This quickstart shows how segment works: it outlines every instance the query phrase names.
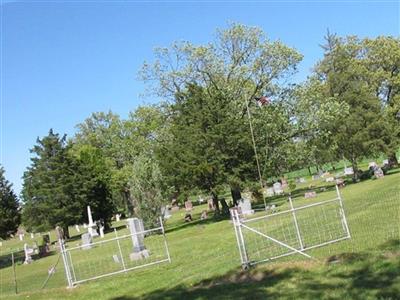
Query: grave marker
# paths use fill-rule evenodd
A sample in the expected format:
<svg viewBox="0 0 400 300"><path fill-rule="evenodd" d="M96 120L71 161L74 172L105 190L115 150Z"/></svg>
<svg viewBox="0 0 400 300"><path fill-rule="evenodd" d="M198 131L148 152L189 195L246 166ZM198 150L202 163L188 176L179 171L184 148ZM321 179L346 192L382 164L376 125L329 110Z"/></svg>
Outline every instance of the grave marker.
<svg viewBox="0 0 400 300"><path fill-rule="evenodd" d="M254 210L252 210L251 205L251 203L249 199L247 198L243 198L245 199L240 199L238 202L238 206L243 214L245 215L254 214Z"/></svg>

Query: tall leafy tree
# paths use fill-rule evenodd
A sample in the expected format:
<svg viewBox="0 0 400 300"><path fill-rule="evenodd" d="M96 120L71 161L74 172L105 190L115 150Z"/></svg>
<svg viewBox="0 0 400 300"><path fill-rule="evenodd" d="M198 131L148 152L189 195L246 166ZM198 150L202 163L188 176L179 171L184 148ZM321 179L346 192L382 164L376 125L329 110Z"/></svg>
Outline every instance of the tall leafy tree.
<svg viewBox="0 0 400 300"><path fill-rule="evenodd" d="M156 51L156 61L152 64L145 63L141 72L142 79L150 84L150 88L159 96L166 97L175 102L176 96L186 92L190 85L199 86L210 101L223 102L229 107L229 115L234 116L243 123L247 123L246 105L256 97L275 94L284 81L296 70L296 66L302 57L296 50L289 47L278 41L271 42L259 28L249 27L239 24L233 24L226 29L217 31L217 39L205 45L197 46L189 42L175 43L169 48L161 48ZM236 182L249 174L239 174L241 170L247 170L247 168L234 169L227 164L220 174L230 173L231 182ZM251 160L255 166L254 153L252 159L240 158L245 165ZM215 155L227 156L226 151L214 152ZM208 165L207 161L203 161L204 167L211 169L212 165ZM221 132L225 138L229 140L229 135ZM220 122L226 124L224 120L230 120L224 117ZM232 188L238 187L234 183ZM233 140L226 143L235 143ZM213 115L218 117L218 112ZM225 175L221 175L222 180Z"/></svg>
<svg viewBox="0 0 400 300"><path fill-rule="evenodd" d="M100 171L102 163L98 161L93 153L81 151L79 158L71 154L71 145L67 145L66 136L61 136L50 130L48 135L41 139L37 138L37 143L31 151L34 155L31 159L31 165L24 174L22 195L24 204L22 214L24 225L29 229L40 231L52 229L56 226L61 226L68 238L68 226L80 223L87 222L86 206L91 205L96 209L94 218L103 218L107 223L113 208L109 205L109 198L104 176L104 172Z"/></svg>
<svg viewBox="0 0 400 300"><path fill-rule="evenodd" d="M12 190L12 186L9 182L5 177L4 170L0 165L0 236L3 240L16 232L19 226L20 222L20 214L18 198Z"/></svg>
<svg viewBox="0 0 400 300"><path fill-rule="evenodd" d="M342 119L340 123L336 123L336 127L332 129L332 135L337 146L337 153L349 160L352 164L354 171L354 180L358 180L358 161L362 158L367 156L374 155L384 150L386 146L382 133L387 131L386 123L381 110L381 103L376 95L376 91L368 82L368 71L362 59L364 56L364 49L360 40L355 37L340 38L334 35L328 34L326 46L324 46L325 54L323 59L316 68L318 77L326 87L325 92L325 98L333 98L349 107L349 113L348 117Z"/></svg>

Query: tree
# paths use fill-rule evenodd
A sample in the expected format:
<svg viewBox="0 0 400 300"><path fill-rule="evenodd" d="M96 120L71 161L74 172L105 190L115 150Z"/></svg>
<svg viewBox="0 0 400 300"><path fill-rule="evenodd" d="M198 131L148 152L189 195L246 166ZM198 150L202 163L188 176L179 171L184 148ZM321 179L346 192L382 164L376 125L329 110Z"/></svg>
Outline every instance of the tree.
<svg viewBox="0 0 400 300"><path fill-rule="evenodd" d="M361 41L354 37L341 38L328 34L324 58L316 67L318 77L323 85L326 85L325 92L325 98L333 98L349 107L349 113L348 117L342 119L340 123L335 123L336 127L332 129L332 136L336 142L338 156L343 156L351 162L354 170L354 180L358 180L358 169L357 164L359 159L367 156L376 154L384 150L386 146L382 133L387 131L386 124L381 111L381 105L379 99L376 95L376 90L368 83L368 72L363 62L364 52Z"/></svg>
<svg viewBox="0 0 400 300"><path fill-rule="evenodd" d="M81 223L87 221L86 208L89 204L98 209L95 213L95 218L102 218L105 222L109 221L112 208L109 203L108 193L105 182L104 175L100 170L103 162L96 161L97 157L88 150L80 152L78 158L71 153L71 145L67 145L65 134L61 137L50 130L48 135L41 139L37 138L37 143L31 151L35 156L31 158L31 165L24 174L22 195L24 204L22 212L23 222L27 229L41 231L49 230L57 226L62 227L67 237L69 237L68 226Z"/></svg>
<svg viewBox="0 0 400 300"><path fill-rule="evenodd" d="M152 64L144 64L140 75L145 82L150 83L150 87L158 96L167 97L173 102L187 92L194 85L202 88L202 97L207 96L208 104L219 101L226 104L229 109L229 116L235 116L240 122L248 125L246 110L247 104L256 97L275 94L284 80L285 80L296 70L296 66L302 57L298 52L278 41L274 42L269 41L260 29L233 23L228 29L218 30L216 40L206 45L195 46L189 42L175 43L169 48L161 48L156 50L156 61ZM220 181L225 177L233 182L245 177L249 174L241 174L240 170L247 170L247 167L234 169L229 165L224 165L224 169L217 173L213 172L214 176L223 176L215 181ZM225 144L234 144L235 140L225 133L219 132L226 140ZM211 169L216 167L206 160L202 160L202 169ZM239 158L244 164L255 163L254 153L251 159L245 157ZM234 118L221 118L218 122L226 129L229 121ZM223 151L214 152L214 155L220 155L222 159L228 155L226 147ZM220 112L215 112L214 117L220 116ZM235 183L232 188L238 187ZM239 162L234 162L237 167ZM206 146L212 149L211 145ZM245 134L249 136L249 131ZM232 159L224 161L234 161Z"/></svg>
<svg viewBox="0 0 400 300"><path fill-rule="evenodd" d="M12 186L9 182L4 175L4 170L0 165L0 238L5 239L16 232L20 224L20 216L19 203L17 197L12 190Z"/></svg>

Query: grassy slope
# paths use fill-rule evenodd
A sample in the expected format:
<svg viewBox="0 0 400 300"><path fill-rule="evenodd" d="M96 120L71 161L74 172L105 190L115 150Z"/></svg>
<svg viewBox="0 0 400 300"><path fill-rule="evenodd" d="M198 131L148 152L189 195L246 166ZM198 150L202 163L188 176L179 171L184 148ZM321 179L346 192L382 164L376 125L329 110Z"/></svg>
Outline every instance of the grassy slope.
<svg viewBox="0 0 400 300"><path fill-rule="evenodd" d="M363 299L389 298L396 299L400 293L400 258L399 253L400 221L400 172L381 179L347 186L343 191L350 228L352 233L352 240L314 250L309 253L321 260L317 261L304 260L296 256L272 263L260 265L248 272L241 272L232 225L226 220L215 222L183 224L183 212L177 212L167 223L168 231L167 235L171 253L172 262L81 285L71 290L57 288L41 292L13 296L2 294L9 299L27 298L32 299L137 299L143 298L156 299L208 299L212 298L225 299L253 298L257 299L274 298L330 299L334 298ZM294 198L295 205L321 199L329 199L335 194L329 190L322 193L314 200L304 200L300 193ZM60 286L64 281L61 267L55 277L51 279L50 286ZM36 275L26 269L26 279L22 281L27 285ZM335 263L326 264L326 257L336 255ZM275 199L281 205L279 209L285 209L287 204L285 200ZM50 259L54 260L56 256L35 261L37 265ZM203 207L196 207L195 211L198 215ZM44 280L40 280L35 283L36 288Z"/></svg>

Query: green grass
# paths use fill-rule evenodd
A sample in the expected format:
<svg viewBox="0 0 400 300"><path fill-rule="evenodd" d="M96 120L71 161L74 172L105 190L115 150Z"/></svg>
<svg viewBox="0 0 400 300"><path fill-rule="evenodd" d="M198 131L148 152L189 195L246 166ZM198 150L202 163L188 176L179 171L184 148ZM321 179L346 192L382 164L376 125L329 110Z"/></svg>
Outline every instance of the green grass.
<svg viewBox="0 0 400 300"><path fill-rule="evenodd" d="M400 173L394 173L382 179L347 185L342 191L352 239L307 252L318 260L310 260L296 255L265 264L260 264L246 272L241 270L234 232L230 220L206 221L199 221L199 216L205 205L194 207L194 223L183 223L184 211L178 211L166 222L167 236L172 262L158 265L82 284L72 289L66 289L62 265L58 267L55 276L49 280L49 289L38 291L46 276L48 267L57 260L57 254L34 261L31 265L17 265L17 272L20 295L13 295L12 269L8 267L0 269L2 296L6 299L89 299L246 299L391 299L399 299L400 290ZM319 182L318 186L326 186L327 190L319 193L316 199L304 199L304 193L310 181L299 187L293 198L295 206L334 197L335 193L327 184ZM94 256L88 257L79 254L74 261L83 263L98 260L98 252L93 251ZM281 211L288 208L286 197L271 198ZM15 239L3 243L3 248L22 247L21 243ZM126 233L126 228L121 228L118 232L119 236ZM81 241L76 240L69 243L70 248ZM107 234L107 238L115 237L113 232ZM260 252L260 258L269 254ZM122 220L116 227L126 224ZM117 251L113 248L109 253Z"/></svg>

